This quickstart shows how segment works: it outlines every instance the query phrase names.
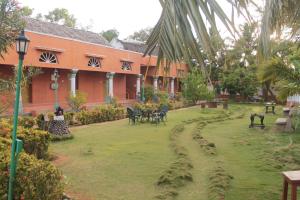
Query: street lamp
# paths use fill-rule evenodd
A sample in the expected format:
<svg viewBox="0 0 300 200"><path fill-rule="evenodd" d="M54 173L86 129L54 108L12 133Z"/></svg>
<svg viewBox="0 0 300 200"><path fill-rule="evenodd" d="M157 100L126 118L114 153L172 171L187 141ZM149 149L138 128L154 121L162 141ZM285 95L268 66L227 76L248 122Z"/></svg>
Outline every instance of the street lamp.
<svg viewBox="0 0 300 200"><path fill-rule="evenodd" d="M11 153L10 172L9 181L8 200L12 200L13 198L13 191L15 179L16 169L16 163L18 156L19 153L22 149L23 144L22 141L17 139L17 131L18 119L19 109L20 89L20 85L22 73L22 69L24 57L27 52L30 40L25 36L24 30L22 30L20 34L16 40L16 50L19 55L19 59L17 72L16 89L14 108L13 125L12 138Z"/></svg>
<svg viewBox="0 0 300 200"><path fill-rule="evenodd" d="M55 103L54 107L55 111L59 106L58 99L58 89L59 85L58 82L59 74L57 69L55 69L53 73L51 80L55 82L51 84L51 87L54 91L55 99Z"/></svg>

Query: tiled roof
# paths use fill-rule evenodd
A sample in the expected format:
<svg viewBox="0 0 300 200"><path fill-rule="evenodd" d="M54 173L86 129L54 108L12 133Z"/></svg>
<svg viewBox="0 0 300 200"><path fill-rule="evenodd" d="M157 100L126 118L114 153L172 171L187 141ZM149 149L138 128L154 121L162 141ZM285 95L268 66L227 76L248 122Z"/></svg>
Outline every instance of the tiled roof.
<svg viewBox="0 0 300 200"><path fill-rule="evenodd" d="M25 19L26 23L26 26L25 30L30 31L47 34L53 35L61 37L73 39L91 43L104 45L107 46L111 46L109 42L99 34L93 32L71 28L66 26L53 23L49 22L42 21L35 19L26 17Z"/></svg>
<svg viewBox="0 0 300 200"><path fill-rule="evenodd" d="M147 47L147 45L145 43L133 40L120 40L120 41L123 45L125 50L136 51L134 52L144 53ZM152 55L156 55L158 54L158 50L157 48L153 51Z"/></svg>

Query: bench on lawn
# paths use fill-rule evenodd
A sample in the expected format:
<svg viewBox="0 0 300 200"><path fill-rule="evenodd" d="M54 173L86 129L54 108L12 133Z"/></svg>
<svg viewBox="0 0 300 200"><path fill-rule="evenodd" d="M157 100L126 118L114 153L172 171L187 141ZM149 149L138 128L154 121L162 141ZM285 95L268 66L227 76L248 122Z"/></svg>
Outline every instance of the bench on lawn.
<svg viewBox="0 0 300 200"><path fill-rule="evenodd" d="M276 129L281 132L289 132L293 131L291 122L291 118L289 117L287 118L278 118L275 123L276 125Z"/></svg>

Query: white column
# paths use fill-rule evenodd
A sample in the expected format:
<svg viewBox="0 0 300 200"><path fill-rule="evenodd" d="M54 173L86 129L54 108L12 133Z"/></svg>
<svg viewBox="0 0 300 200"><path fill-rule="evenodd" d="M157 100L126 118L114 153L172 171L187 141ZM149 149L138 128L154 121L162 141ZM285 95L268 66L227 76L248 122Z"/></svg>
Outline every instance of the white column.
<svg viewBox="0 0 300 200"><path fill-rule="evenodd" d="M71 94L74 96L76 96L76 77L78 70L76 69L72 69L70 75L70 84Z"/></svg>
<svg viewBox="0 0 300 200"><path fill-rule="evenodd" d="M109 72L107 73L108 85L108 96L111 98L113 98L113 78L115 74L114 72Z"/></svg>
<svg viewBox="0 0 300 200"><path fill-rule="evenodd" d="M137 76L136 85L136 98L139 99L140 99L141 95L141 78L142 74L138 74Z"/></svg>
<svg viewBox="0 0 300 200"><path fill-rule="evenodd" d="M173 77L171 78L170 89L170 96L173 97L174 97L175 93L174 88L174 84L175 78Z"/></svg>
<svg viewBox="0 0 300 200"><path fill-rule="evenodd" d="M154 91L157 91L158 89L158 80L159 76L153 76L153 83Z"/></svg>

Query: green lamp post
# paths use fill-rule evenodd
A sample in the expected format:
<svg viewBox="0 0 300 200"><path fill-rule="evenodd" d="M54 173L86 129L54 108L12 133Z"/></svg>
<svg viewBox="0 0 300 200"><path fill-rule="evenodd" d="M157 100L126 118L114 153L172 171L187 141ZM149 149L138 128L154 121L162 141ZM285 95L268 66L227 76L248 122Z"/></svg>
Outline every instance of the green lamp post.
<svg viewBox="0 0 300 200"><path fill-rule="evenodd" d="M54 91L55 99L55 103L54 107L55 111L59 106L58 97L58 89L59 85L58 82L59 74L57 69L55 69L53 74L52 77L53 75L52 80L55 82L51 84L51 86Z"/></svg>
<svg viewBox="0 0 300 200"><path fill-rule="evenodd" d="M13 127L12 135L11 156L9 178L8 200L12 200L13 198L13 192L16 173L17 160L18 156L18 155L22 149L23 144L22 141L17 139L17 131L18 119L19 109L20 91L20 87L22 72L22 68L24 57L27 52L30 40L25 36L24 31L23 29L20 34L16 40L16 50L19 55L19 60L17 74L16 86L16 90L14 106Z"/></svg>

